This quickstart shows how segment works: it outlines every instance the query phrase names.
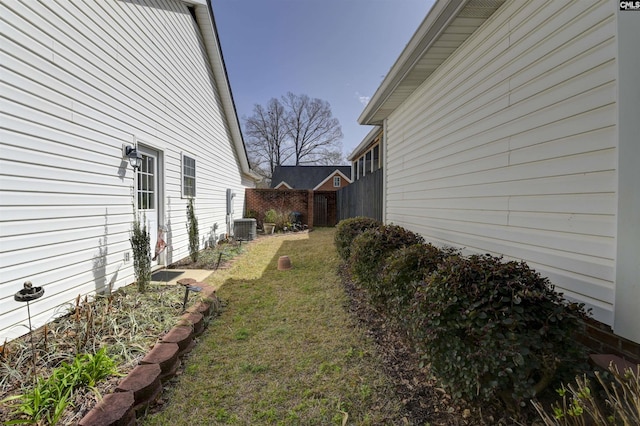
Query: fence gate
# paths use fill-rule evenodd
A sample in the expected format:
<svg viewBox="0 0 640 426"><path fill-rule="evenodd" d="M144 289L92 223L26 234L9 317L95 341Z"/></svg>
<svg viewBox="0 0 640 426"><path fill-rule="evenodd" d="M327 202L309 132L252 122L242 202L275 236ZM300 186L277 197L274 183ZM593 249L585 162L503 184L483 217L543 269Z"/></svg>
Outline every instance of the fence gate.
<svg viewBox="0 0 640 426"><path fill-rule="evenodd" d="M314 196L314 207L313 226L329 226L328 209L328 200L326 195L317 193Z"/></svg>

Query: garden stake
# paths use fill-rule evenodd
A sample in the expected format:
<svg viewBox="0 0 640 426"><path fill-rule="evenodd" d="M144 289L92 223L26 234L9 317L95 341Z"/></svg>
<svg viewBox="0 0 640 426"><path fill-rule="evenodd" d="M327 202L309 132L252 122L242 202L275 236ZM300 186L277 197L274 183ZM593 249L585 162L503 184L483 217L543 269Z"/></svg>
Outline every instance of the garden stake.
<svg viewBox="0 0 640 426"><path fill-rule="evenodd" d="M183 313L186 309L186 305L188 300L189 291L198 292L202 291L202 287L188 285L186 286L185 287L185 292L183 304Z"/></svg>
<svg viewBox="0 0 640 426"><path fill-rule="evenodd" d="M36 363L36 357L35 344L33 340L32 329L31 317L30 312L29 301L39 299L44 293L44 289L41 287L34 287L30 281L25 281L22 289L15 293L14 300L20 302L26 302L27 306L29 326L29 334L32 346L33 363L34 381L35 383L36 377L37 366Z"/></svg>
<svg viewBox="0 0 640 426"><path fill-rule="evenodd" d="M217 270L220 264L223 253L221 252L220 251L218 258L218 260L215 267L215 270Z"/></svg>

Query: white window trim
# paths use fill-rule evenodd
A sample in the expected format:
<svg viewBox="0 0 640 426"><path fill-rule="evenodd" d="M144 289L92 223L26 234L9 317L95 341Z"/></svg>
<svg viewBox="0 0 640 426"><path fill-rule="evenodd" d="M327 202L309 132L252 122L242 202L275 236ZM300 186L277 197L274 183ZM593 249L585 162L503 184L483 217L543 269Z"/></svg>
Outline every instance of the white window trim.
<svg viewBox="0 0 640 426"><path fill-rule="evenodd" d="M181 194L182 198L196 198L197 194L197 160L196 156L186 152L181 152L180 170L181 184ZM193 175L194 182L193 195L187 195L185 192L185 183L184 185L185 177L184 168L185 156L194 161L194 177Z"/></svg>

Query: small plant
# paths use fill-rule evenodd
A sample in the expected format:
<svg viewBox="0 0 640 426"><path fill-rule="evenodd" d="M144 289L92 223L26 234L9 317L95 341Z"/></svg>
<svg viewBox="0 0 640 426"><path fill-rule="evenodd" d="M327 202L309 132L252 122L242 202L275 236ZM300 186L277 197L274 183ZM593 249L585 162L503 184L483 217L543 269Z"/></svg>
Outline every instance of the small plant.
<svg viewBox="0 0 640 426"><path fill-rule="evenodd" d="M264 217L264 222L267 223L271 223L275 224L277 222L278 218L278 214L275 209L270 209L265 212Z"/></svg>
<svg viewBox="0 0 640 426"><path fill-rule="evenodd" d="M385 258L393 251L400 248L425 242L422 237L402 227L395 225L384 225L379 227L366 230L354 239L350 249L351 253L350 258L350 262L351 270L356 280L368 290L374 290L371 294L375 296L377 283L381 278Z"/></svg>
<svg viewBox="0 0 640 426"><path fill-rule="evenodd" d="M133 250L134 271L137 287L140 292L145 292L151 279L151 258L150 237L147 229L145 216L141 221L138 214L134 211L134 220L132 227L130 238L130 242Z"/></svg>
<svg viewBox="0 0 640 426"><path fill-rule="evenodd" d="M624 373L620 373L615 366L611 364L609 371L614 380L606 380L600 372L595 372L598 383L602 388L605 396L603 401L598 397L599 393L591 387L590 381L585 377L576 377L574 385L563 386L556 391L561 396L561 403L556 402L551 407L552 414L547 411L539 401L532 401L533 405L546 426L578 426L595 424L600 425L622 425L627 426L640 425L640 366L634 371L628 368Z"/></svg>
<svg viewBox="0 0 640 426"><path fill-rule="evenodd" d="M199 238L198 221L196 215L195 216L194 199L190 197L187 206L187 227L189 239L189 252L191 260L195 263L198 261L199 251Z"/></svg>
<svg viewBox="0 0 640 426"><path fill-rule="evenodd" d="M291 228L290 215L291 217L291 212L287 211L278 211L275 223L276 227L276 230L280 231Z"/></svg>
<svg viewBox="0 0 640 426"><path fill-rule="evenodd" d="M14 396L2 401L3 403L16 401L20 401L13 415L27 417L8 422L7 424L32 423L40 424L43 420L52 425L57 424L70 401L74 391L81 387L89 387L97 393L95 386L97 382L111 375L118 374L114 361L106 355L105 349L101 348L95 355L87 354L76 356L71 364L63 362L60 367L56 368L48 379L38 379L35 387L25 394Z"/></svg>
<svg viewBox="0 0 640 426"><path fill-rule="evenodd" d="M435 375L454 397L463 398L470 402L485 403L501 399L507 407L516 411L524 405L524 401L537 395L555 379L562 379L562 373L572 376L584 359L584 349L574 337L583 327L583 320L586 315L583 306L567 302L560 293L555 292L548 280L529 268L524 262L502 262L501 258L487 255L466 256L454 255L445 260L417 292L411 310L413 333L417 348L424 354Z"/></svg>
<svg viewBox="0 0 640 426"><path fill-rule="evenodd" d="M382 223L374 219L360 216L343 220L337 224L334 239L334 243L338 253L342 260L347 261L350 256L350 248L352 243L355 238L367 229L376 228L382 225Z"/></svg>
<svg viewBox="0 0 640 426"><path fill-rule="evenodd" d="M218 237L217 233L218 227L219 227L217 222L212 225L211 230L209 236L209 243L208 241L209 248L213 248L218 242Z"/></svg>

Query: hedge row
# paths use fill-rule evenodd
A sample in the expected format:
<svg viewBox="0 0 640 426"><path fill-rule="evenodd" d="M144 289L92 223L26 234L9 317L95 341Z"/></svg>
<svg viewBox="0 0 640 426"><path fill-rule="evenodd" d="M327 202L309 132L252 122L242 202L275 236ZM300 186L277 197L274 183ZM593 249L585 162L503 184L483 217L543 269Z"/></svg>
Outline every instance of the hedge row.
<svg viewBox="0 0 640 426"><path fill-rule="evenodd" d="M367 218L353 218L338 223L335 240L339 253L348 264L354 280L365 289L372 304L405 332L417 350L431 366L432 371L451 396L480 404L499 399L512 408L522 405L552 382L572 377L585 358L584 348L575 339L575 334L581 330L586 313L582 305L570 303L557 292L548 280L523 262L509 261L488 254L465 256L453 248L440 248L425 242L422 237L396 225L385 225Z"/></svg>

